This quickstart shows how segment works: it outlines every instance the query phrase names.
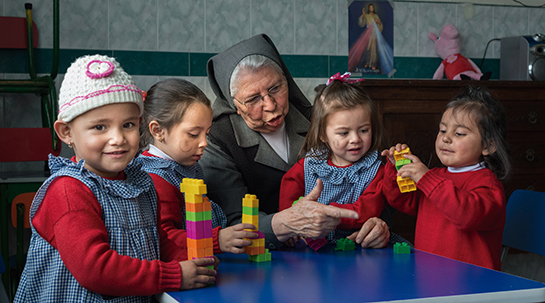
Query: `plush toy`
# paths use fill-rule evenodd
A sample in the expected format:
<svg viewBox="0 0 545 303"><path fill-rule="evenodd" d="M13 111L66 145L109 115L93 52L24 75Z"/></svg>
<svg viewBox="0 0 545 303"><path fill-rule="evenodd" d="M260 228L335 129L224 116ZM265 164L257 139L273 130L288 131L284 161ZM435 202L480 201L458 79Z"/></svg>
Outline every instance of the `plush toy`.
<svg viewBox="0 0 545 303"><path fill-rule="evenodd" d="M450 80L472 79L479 80L488 80L490 77L490 73L485 74L484 76L479 68L472 60L461 55L461 50L459 32L457 28L451 24L444 26L439 37L433 33L429 33L429 38L435 42L435 51L443 60L441 64L436 71L432 79L438 80L443 78L443 73Z"/></svg>

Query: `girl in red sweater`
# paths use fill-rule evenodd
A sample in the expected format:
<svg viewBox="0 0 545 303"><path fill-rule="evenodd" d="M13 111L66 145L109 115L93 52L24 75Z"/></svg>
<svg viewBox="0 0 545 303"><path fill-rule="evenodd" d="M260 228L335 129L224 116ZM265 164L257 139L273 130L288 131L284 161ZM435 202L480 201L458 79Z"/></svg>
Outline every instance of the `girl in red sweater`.
<svg viewBox="0 0 545 303"><path fill-rule="evenodd" d="M180 190L180 184L184 178L203 179L203 173L198 161L202 155L207 144L206 136L212 124L212 111L210 101L200 89L186 80L171 78L159 82L152 86L147 93L144 105L143 122L141 132L141 147L150 147L137 158L143 165L143 170L151 175L157 192L158 202L161 206L161 219L163 229L167 231L169 238L179 245L185 247L187 242L185 215L185 202L184 197ZM253 242L242 238L257 238L257 234L243 229L256 229L252 224L239 224L226 228L226 216L220 207L212 201L212 214L214 253L228 252L235 253L244 253L246 247Z"/></svg>
<svg viewBox="0 0 545 303"><path fill-rule="evenodd" d="M442 116L435 144L436 154L445 167L428 169L416 155L404 155L413 162L405 165L395 172L393 153L408 147L404 144L398 144L382 152L383 157L387 155L390 163L386 165L384 177L384 191L389 203L398 210L417 217L415 236L415 248L458 260L493 269L501 270L500 260L506 211L506 199L501 181L506 180L510 173L511 168L505 139L506 135L506 118L502 105L492 97L484 87L468 87L448 104ZM409 193L400 193L396 181L396 176L409 177L417 183L417 191Z"/></svg>
<svg viewBox="0 0 545 303"><path fill-rule="evenodd" d="M334 243L339 239L348 237L363 247L378 248L385 246L390 236L386 223L378 218L387 205L382 193L383 166L381 162L379 149L384 147L385 137L383 128L374 105L362 87L355 83L359 80L348 80L349 72L343 75L337 74L331 77L327 85L316 96L309 130L298 156L300 160L284 175L281 183L279 205L281 211L292 206L293 201L310 193L319 181L323 183L323 189L317 202L324 204L356 211L359 215L358 219L342 219L336 229L327 235L327 242ZM369 232L375 225L382 230L380 237Z"/></svg>
<svg viewBox="0 0 545 303"><path fill-rule="evenodd" d="M67 70L60 90L58 119L53 127L61 140L74 149L75 155L72 159L50 157L51 175L37 192L30 210L32 236L26 264L16 296L15 302L116 302L152 302L152 295L163 292L202 287L215 280L215 270L205 267L215 260L202 258L183 262L183 249L168 238L158 222L158 208L156 194L152 180L133 159L139 148L139 129L143 107L141 92L115 59L100 55L79 57Z"/></svg>

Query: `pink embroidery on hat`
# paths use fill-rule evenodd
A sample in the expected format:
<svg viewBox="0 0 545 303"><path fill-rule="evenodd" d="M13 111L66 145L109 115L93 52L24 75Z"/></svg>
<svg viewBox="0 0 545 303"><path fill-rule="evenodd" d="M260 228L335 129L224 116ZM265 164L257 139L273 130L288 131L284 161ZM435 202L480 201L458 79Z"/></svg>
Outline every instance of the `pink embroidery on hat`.
<svg viewBox="0 0 545 303"><path fill-rule="evenodd" d="M135 92L142 95L142 91L134 85L112 85L106 89L93 92L85 96L81 96L73 98L72 100L62 105L59 110L59 114L66 110L70 107L80 102L100 95L115 92L126 91L130 91Z"/></svg>
<svg viewBox="0 0 545 303"><path fill-rule="evenodd" d="M100 78L105 77L109 75L113 72L114 68L114 64L108 61L94 60L90 62L89 62L87 66L87 68L86 75L92 79Z"/></svg>

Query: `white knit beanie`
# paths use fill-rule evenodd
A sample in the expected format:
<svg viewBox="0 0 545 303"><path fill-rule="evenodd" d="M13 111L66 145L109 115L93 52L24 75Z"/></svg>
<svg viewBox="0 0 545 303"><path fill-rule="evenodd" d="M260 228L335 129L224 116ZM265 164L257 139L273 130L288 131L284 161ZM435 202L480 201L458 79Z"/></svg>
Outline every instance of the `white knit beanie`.
<svg viewBox="0 0 545 303"><path fill-rule="evenodd" d="M61 85L59 97L59 110L58 119L67 122L88 111L108 104L134 102L140 108L140 116L143 112L143 102L142 91L136 87L130 75L126 73L115 59L107 56L99 55L84 56L77 59L68 69Z"/></svg>

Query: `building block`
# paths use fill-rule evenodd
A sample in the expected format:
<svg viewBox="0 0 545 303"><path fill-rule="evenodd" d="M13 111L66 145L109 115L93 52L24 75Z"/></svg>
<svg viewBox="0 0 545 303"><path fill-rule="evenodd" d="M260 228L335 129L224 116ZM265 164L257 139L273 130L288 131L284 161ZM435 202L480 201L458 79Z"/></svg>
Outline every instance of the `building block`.
<svg viewBox="0 0 545 303"><path fill-rule="evenodd" d="M417 190L416 189L416 185L414 181L411 178L407 177L403 178L399 176L397 178L397 182L400 189L400 192L403 193L413 191Z"/></svg>
<svg viewBox="0 0 545 303"><path fill-rule="evenodd" d="M249 216L257 216L259 213L259 208L255 207L244 207L243 205L243 214L245 214Z"/></svg>
<svg viewBox="0 0 545 303"><path fill-rule="evenodd" d="M342 239L338 239L336 245L337 243L335 250L349 251L354 250L355 250L355 242L347 238L340 238Z"/></svg>
<svg viewBox="0 0 545 303"><path fill-rule="evenodd" d="M243 199L243 207L259 208L259 201L256 196L257 195L246 194L244 198Z"/></svg>
<svg viewBox="0 0 545 303"><path fill-rule="evenodd" d="M243 213L242 218L242 223L248 223L253 225L257 228L255 229L258 230L259 221L259 217L258 215L252 216L248 215Z"/></svg>
<svg viewBox="0 0 545 303"><path fill-rule="evenodd" d="M397 178L397 182L401 193L411 192L416 190L416 183L412 179L408 177L402 178L399 175ZM394 157L396 161L395 166L397 171L398 170L404 165L412 162L410 159L404 158L404 155L409 154L411 154L410 150L411 149L407 148L399 152L395 151L394 152Z"/></svg>
<svg viewBox="0 0 545 303"><path fill-rule="evenodd" d="M326 244L327 244L327 240L325 238L321 238L319 239L306 239L307 244L315 251L316 251Z"/></svg>
<svg viewBox="0 0 545 303"><path fill-rule="evenodd" d="M202 197L202 195L207 193L206 185L205 185L203 180L199 179L184 178L180 186L180 191L187 194L188 195L197 195Z"/></svg>
<svg viewBox="0 0 545 303"><path fill-rule="evenodd" d="M204 203L190 203L186 202L185 205L186 211L193 212L201 212L205 211L204 208Z"/></svg>
<svg viewBox="0 0 545 303"><path fill-rule="evenodd" d="M249 260L255 262L264 262L271 261L271 254L268 249L265 249L265 253L257 255L251 255L249 256Z"/></svg>
<svg viewBox="0 0 545 303"><path fill-rule="evenodd" d="M411 253L411 249L409 245L407 243L403 242L398 242L394 244L394 253L397 254L409 254Z"/></svg>

